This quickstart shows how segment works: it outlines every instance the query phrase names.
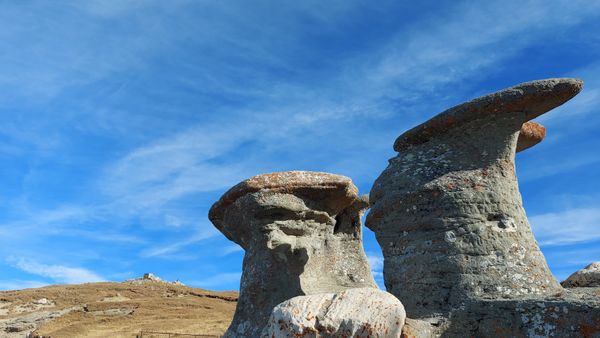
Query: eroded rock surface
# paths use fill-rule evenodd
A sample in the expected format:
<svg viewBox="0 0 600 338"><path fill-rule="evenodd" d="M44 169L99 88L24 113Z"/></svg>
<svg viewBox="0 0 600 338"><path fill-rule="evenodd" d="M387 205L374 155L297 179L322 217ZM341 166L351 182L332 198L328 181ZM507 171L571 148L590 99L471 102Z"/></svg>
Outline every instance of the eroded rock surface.
<svg viewBox="0 0 600 338"><path fill-rule="evenodd" d="M368 205L367 197L359 197L357 189L348 177L316 172L291 171L287 172L258 175L240 183L225 193L209 212L209 218L220 231L245 249L239 300L234 318L226 334L229 337L258 337L276 305L296 296L341 291L351 288L366 287L376 288L363 248L360 217Z"/></svg>
<svg viewBox="0 0 600 338"><path fill-rule="evenodd" d="M525 83L454 107L401 135L394 144L394 149L399 152L376 181L370 193L371 209L365 224L375 232L384 254L384 278L387 290L399 298L406 308L408 316L417 320L406 331L418 332L418 336L462 337L467 336L487 337L508 336L524 337L573 336L600 329L600 302L590 293L566 293L552 275L534 238L523 208L515 171L515 153L539 143L545 136L544 126L528 121L571 99L582 89L582 82L574 79L551 79Z"/></svg>
<svg viewBox="0 0 600 338"><path fill-rule="evenodd" d="M367 226L375 232L384 254L384 273L386 288L403 302L410 315L426 316L444 313L463 304L471 298L506 299L533 294L544 295L558 292L562 289L551 273L533 236L523 208L516 178L514 161L519 135L523 129L523 149L544 137L537 126L526 122L563 103L578 93L582 86L581 81L570 79L551 79L526 83L482 97L450 109L401 135L396 141L394 147L399 153L376 181L371 191L372 209L367 218Z"/></svg>
<svg viewBox="0 0 600 338"><path fill-rule="evenodd" d="M358 288L335 293L327 293L295 297L280 304L275 307L263 332L263 338L289 338L312 337L332 338L337 337L373 338L380 337L392 338L400 337L406 317L404 308L398 299L386 292L372 288Z"/></svg>
<svg viewBox="0 0 600 338"><path fill-rule="evenodd" d="M600 262L594 262L587 266L583 269L579 270L574 273L561 283L564 287L570 288L575 287L600 287Z"/></svg>

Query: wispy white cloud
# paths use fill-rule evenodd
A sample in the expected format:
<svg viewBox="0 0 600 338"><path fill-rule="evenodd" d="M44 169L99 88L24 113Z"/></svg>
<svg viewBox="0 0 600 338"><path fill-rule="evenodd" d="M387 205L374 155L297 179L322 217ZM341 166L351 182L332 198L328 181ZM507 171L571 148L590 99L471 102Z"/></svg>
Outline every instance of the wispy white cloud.
<svg viewBox="0 0 600 338"><path fill-rule="evenodd" d="M179 241L170 243L165 245L148 248L142 251L140 255L143 257L160 257L164 256L169 257L188 246L208 239L218 235L218 231L211 226L202 226L195 234L184 240Z"/></svg>
<svg viewBox="0 0 600 338"><path fill-rule="evenodd" d="M534 1L511 1L478 3L468 2L457 3L441 16L420 22L400 34L380 51L370 55L379 60L363 69L370 81L369 93L377 88L391 98L405 97L409 100L419 100L423 94L436 96L434 91L460 81L475 81L486 76L486 72L493 72L493 66L516 54L536 40L565 28L573 26L591 17L597 16L600 8L597 3L588 8L586 1L576 5L569 1L556 1L550 7Z"/></svg>
<svg viewBox="0 0 600 338"><path fill-rule="evenodd" d="M121 224L163 227L178 234L198 225L202 230L186 239L167 241L141 251L141 257L176 257L192 245L218 234L208 222L197 223L198 214L205 219L208 194L223 190L242 179L264 171L299 169L324 170L349 174L353 179L370 183L399 132L435 112L474 93L472 85L503 68L501 63L534 43L551 37L599 14L597 3L557 1L550 6L539 1L510 1L491 3L456 2L446 9L409 22L397 33L373 42L365 49L339 54L333 62L307 48L307 29L342 36L347 23L354 25L366 5L356 1L299 2L273 8L272 4L233 5L219 2L179 1L175 4L158 1L93 1L58 7L46 5L5 6L0 14L0 38L7 52L0 55L0 89L6 89L0 107L37 105L30 118L22 117L0 127L0 133L14 142L0 146L5 153L32 155L29 148L52 149L57 161L95 155L68 151L69 136L83 134L101 138L102 158L85 168L104 168L100 174L90 169L89 204L48 210L43 207L27 209L17 221L3 221L0 230L4 242L34 233L40 238L69 230L69 234L105 240L127 245L149 243L121 228ZM571 112L582 117L598 100L597 91L588 87ZM594 156L547 168L550 174L588 164ZM381 256L374 255L370 260L376 277L381 278ZM312 68L331 62L323 78L310 79L321 72ZM78 228L99 218L106 227ZM377 165L368 161L373 153L381 154ZM200 196L201 203L191 204L183 200ZM117 35L109 27L127 26ZM385 121L385 126L372 127L372 121ZM222 250L223 255L240 250L231 248ZM24 127L23 120L36 121Z"/></svg>
<svg viewBox="0 0 600 338"><path fill-rule="evenodd" d="M220 254L221 256L225 256L231 254L244 251L242 247L236 244L232 245L230 245L225 247L222 249Z"/></svg>
<svg viewBox="0 0 600 338"><path fill-rule="evenodd" d="M18 290L30 288L37 288L42 287L48 285L48 283L39 281L31 280L0 280L0 290Z"/></svg>
<svg viewBox="0 0 600 338"><path fill-rule="evenodd" d="M193 193L222 189L251 174L252 163L266 161L285 149L293 149L305 144L306 140L317 137L323 125L341 120L350 120L361 114L389 114L392 108L381 105L388 98L401 98L409 104L419 100L425 95L432 95L432 90L473 77L524 48L532 41L562 27L575 25L596 12L588 6L580 7L561 2L553 6L542 6L535 1L480 5L468 3L455 6L440 20L418 22L379 48L371 49L362 56L341 60L342 71L318 86L295 83L260 83L260 100L254 112L245 108L228 112L230 119L193 127L137 148L107 168L106 174L100 181L105 191L112 195L123 196L124 203L134 209L148 210ZM216 161L248 141L263 147L260 156L245 154L234 161ZM356 152L366 151L371 146L355 138ZM350 130L332 131L331 140ZM245 90L252 91L258 87L253 86Z"/></svg>
<svg viewBox="0 0 600 338"><path fill-rule="evenodd" d="M367 258L374 278L376 282L381 288L385 288L384 283L383 269L384 265L384 260L383 256L379 253L367 252Z"/></svg>
<svg viewBox="0 0 600 338"><path fill-rule="evenodd" d="M70 267L59 265L50 265L44 264L24 258L18 258L12 257L7 260L10 264L19 269L28 273L50 278L56 282L62 283L73 284L104 281L103 278L91 271L84 268L76 267Z"/></svg>
<svg viewBox="0 0 600 338"><path fill-rule="evenodd" d="M209 288L220 287L223 285L230 284L240 280L241 276L241 272L236 272L232 273L221 273L202 280L192 281L188 282L189 285L199 287Z"/></svg>
<svg viewBox="0 0 600 338"><path fill-rule="evenodd" d="M537 240L543 246L563 245L581 243L600 240L600 209L596 208L575 208L553 213L547 213L530 217L529 218Z"/></svg>
<svg viewBox="0 0 600 338"><path fill-rule="evenodd" d="M383 268L384 259L380 254L368 253L367 256L372 272L373 271L381 272Z"/></svg>
<svg viewBox="0 0 600 338"><path fill-rule="evenodd" d="M554 161L549 158L545 162L537 161L535 166L529 165L522 168L518 163L517 166L519 171L518 178L519 176L519 181L524 182L540 179L559 174L571 171L600 162L600 158L597 157L594 150L589 151L585 148L583 152L581 150L574 152L577 156L570 155L573 157L566 161Z"/></svg>
<svg viewBox="0 0 600 338"><path fill-rule="evenodd" d="M52 209L44 210L32 210L26 209L20 219L2 224L0 224L0 232L4 229L9 237L19 237L24 233L30 233L35 230L39 235L43 233L50 233L57 230L54 226L72 222L79 222L87 219L90 215L88 209L82 207L71 205L67 205Z"/></svg>

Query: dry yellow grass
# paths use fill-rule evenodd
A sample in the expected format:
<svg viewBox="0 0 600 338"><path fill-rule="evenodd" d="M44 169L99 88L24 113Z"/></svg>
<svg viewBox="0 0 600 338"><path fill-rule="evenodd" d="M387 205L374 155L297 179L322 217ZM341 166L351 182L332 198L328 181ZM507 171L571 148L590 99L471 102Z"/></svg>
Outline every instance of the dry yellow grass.
<svg viewBox="0 0 600 338"><path fill-rule="evenodd" d="M28 320L36 327L35 334L56 338L85 337L134 337L140 330L174 332L179 333L219 335L223 333L231 321L236 306L237 292L215 292L168 283L145 280L120 283L92 283L77 285L57 285L34 289L0 292L0 337L22 337L32 329L19 330L27 327ZM60 311L70 311L70 312L52 319ZM4 333L1 325L4 321Z"/></svg>

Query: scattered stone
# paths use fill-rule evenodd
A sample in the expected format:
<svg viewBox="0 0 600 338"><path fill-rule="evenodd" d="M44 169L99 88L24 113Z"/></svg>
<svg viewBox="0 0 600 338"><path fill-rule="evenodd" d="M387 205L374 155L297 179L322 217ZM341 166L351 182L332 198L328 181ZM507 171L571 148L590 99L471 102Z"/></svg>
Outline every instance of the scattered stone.
<svg viewBox="0 0 600 338"><path fill-rule="evenodd" d="M352 288L363 287L376 288L362 245L361 215L368 206L367 197L359 197L357 189L348 177L325 173L298 171L289 171L255 176L234 186L215 203L209 213L210 220L226 237L242 246L245 252L239 299L234 317L225 337L258 337L275 306L280 303L296 296L341 291Z"/></svg>
<svg viewBox="0 0 600 338"><path fill-rule="evenodd" d="M263 338L333 337L344 337L367 338L384 337L389 338L400 337L406 316L404 308L398 299L386 292L372 288L358 288L335 293L328 293L294 297L280 304L275 307L263 332Z"/></svg>
<svg viewBox="0 0 600 338"><path fill-rule="evenodd" d="M105 302L122 302L130 300L130 298L122 296L120 293L118 293L114 296L105 297L100 301Z"/></svg>
<svg viewBox="0 0 600 338"><path fill-rule="evenodd" d="M576 287L600 287L600 262L594 262L582 269L577 271L571 275L564 281L561 283L563 287L571 288Z"/></svg>
<svg viewBox="0 0 600 338"><path fill-rule="evenodd" d="M46 298L42 298L34 301L33 300L33 304L42 305L49 305L54 303Z"/></svg>
<svg viewBox="0 0 600 338"><path fill-rule="evenodd" d="M36 300L22 304L17 305L10 311L16 314L19 313L26 313L36 311L43 309L51 308L55 307L56 304L52 301L45 298L40 299Z"/></svg>
<svg viewBox="0 0 600 338"><path fill-rule="evenodd" d="M13 303L0 300L0 316L3 316L8 315L9 311L8 307Z"/></svg>
<svg viewBox="0 0 600 338"><path fill-rule="evenodd" d="M145 280L149 280L158 282L162 282L163 280L151 273L145 273L142 278Z"/></svg>
<svg viewBox="0 0 600 338"><path fill-rule="evenodd" d="M79 306L53 311L42 311L30 313L14 318L0 319L0 337L7 338L21 338L31 333L36 328L45 323L65 315L73 311L78 311L83 310L83 306Z"/></svg>

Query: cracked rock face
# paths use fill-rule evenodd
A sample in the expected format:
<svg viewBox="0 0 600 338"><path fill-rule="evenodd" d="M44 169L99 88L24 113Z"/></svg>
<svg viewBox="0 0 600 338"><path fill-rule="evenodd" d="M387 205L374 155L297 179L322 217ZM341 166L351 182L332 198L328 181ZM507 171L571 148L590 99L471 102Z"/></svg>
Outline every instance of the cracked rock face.
<svg viewBox="0 0 600 338"><path fill-rule="evenodd" d="M316 172L291 171L259 175L240 183L229 190L214 204L209 213L210 220L226 237L242 246L245 251L240 289L240 295L234 318L226 334L227 337L258 337L276 305L295 296L342 291L350 288L365 287L376 288L363 248L360 217L368 205L367 197L359 197L357 189L348 177Z"/></svg>
<svg viewBox="0 0 600 338"><path fill-rule="evenodd" d="M262 337L267 338L284 338L317 337L329 338L340 337L370 338L383 337L388 338L401 337L402 330L406 317L406 313L400 301L387 292L372 288L358 288L335 293L327 293L295 297L280 304L275 307L264 330Z"/></svg>
<svg viewBox="0 0 600 338"><path fill-rule="evenodd" d="M560 284L567 288L578 287L600 287L600 262L594 262L587 266L583 269L577 271L571 275L564 281Z"/></svg>
<svg viewBox="0 0 600 338"><path fill-rule="evenodd" d="M384 277L387 290L400 299L411 317L428 317L446 313L451 309L458 308L473 299L512 299L527 295L547 295L562 291L561 287L550 272L534 238L523 208L516 178L514 161L516 151L527 149L542 140L546 132L542 126L528 121L566 102L581 90L583 82L573 79L551 79L529 82L478 98L450 109L399 136L393 147L399 153L375 182L370 195L372 209L365 224L374 231L384 254Z"/></svg>

